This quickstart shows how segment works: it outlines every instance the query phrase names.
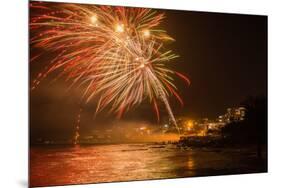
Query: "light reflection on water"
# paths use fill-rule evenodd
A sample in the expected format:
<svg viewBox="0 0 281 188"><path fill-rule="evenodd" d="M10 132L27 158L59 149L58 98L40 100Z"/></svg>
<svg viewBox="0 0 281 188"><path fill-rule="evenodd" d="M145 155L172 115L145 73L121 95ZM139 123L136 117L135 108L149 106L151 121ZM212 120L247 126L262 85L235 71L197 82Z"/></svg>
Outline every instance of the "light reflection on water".
<svg viewBox="0 0 281 188"><path fill-rule="evenodd" d="M195 149L183 150L173 145L141 144L120 144L118 145L100 145L73 147L40 147L31 148L31 172L31 186L38 186L56 185L69 184L92 183L104 182L123 181L169 178L197 176L200 175L210 175L230 173L254 172L258 170L252 163L254 156L253 151L249 150L233 149L220 151L209 149Z"/></svg>
<svg viewBox="0 0 281 188"><path fill-rule="evenodd" d="M194 159L190 157L190 158L187 159L187 168L190 169L194 169L195 163Z"/></svg>

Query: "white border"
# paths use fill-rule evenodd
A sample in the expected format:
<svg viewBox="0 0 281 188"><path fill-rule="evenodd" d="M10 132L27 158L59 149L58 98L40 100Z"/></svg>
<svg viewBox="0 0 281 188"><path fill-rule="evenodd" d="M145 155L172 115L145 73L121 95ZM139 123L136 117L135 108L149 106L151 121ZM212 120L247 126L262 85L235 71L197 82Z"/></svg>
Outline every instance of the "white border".
<svg viewBox="0 0 281 188"><path fill-rule="evenodd" d="M263 6L265 1L255 0L255 6L253 6L253 2L249 1L245 1L242 6L234 1L216 0L203 0L199 1L189 0L177 0L175 1L167 0L113 0L42 0L48 2L66 2L91 4L110 5L117 5L137 7L144 7L166 9L187 10L215 12L232 13L256 14L267 15L270 11L267 6Z"/></svg>
<svg viewBox="0 0 281 188"><path fill-rule="evenodd" d="M68 186L71 187L122 188L130 188L155 187L168 188L175 187L179 188L188 187L226 187L230 188L245 187L280 187L280 167L281 151L279 143L281 131L279 114L281 105L280 100L281 95L280 84L280 43L281 28L280 25L280 4L275 0L234 0L230 1L222 0L65 0L69 2L98 4L121 5L143 7L206 11L215 12L240 13L269 15L269 112L269 174L259 174L192 178L166 180L144 181L121 183L95 184L90 185ZM26 187L27 175L27 132L28 122L27 100L28 96L27 83L27 79L28 71L27 67L28 59L27 52L28 47L27 42L28 37L27 16L28 2L23 0L7 0L1 2L1 29L0 42L1 46L0 79L0 124L1 128L0 145L0 169L1 187ZM58 2L61 0L54 0Z"/></svg>

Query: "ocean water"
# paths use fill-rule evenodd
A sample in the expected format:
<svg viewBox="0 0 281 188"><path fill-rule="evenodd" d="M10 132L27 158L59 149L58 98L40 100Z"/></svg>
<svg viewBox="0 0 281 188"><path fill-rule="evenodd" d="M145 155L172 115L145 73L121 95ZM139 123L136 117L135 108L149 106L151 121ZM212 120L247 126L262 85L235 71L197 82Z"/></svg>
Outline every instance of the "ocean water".
<svg viewBox="0 0 281 188"><path fill-rule="evenodd" d="M147 144L123 144L107 145L69 146L45 146L31 147L30 152L30 182L31 186L40 186L61 185L94 183L141 180L172 178L230 174L264 172L266 171L266 160L257 158L255 148L250 147L246 148L179 148L175 145L169 144Z"/></svg>

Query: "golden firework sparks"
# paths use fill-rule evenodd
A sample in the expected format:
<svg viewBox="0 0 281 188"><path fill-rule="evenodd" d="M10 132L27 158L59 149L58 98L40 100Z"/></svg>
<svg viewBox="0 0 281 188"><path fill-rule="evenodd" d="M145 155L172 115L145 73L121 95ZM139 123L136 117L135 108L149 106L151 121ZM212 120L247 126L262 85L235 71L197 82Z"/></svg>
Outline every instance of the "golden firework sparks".
<svg viewBox="0 0 281 188"><path fill-rule="evenodd" d="M37 15L32 17L30 25L31 31L35 33L31 39L31 43L34 47L43 48L48 52L54 52L57 54L49 63L45 70L39 73L32 85L32 89L35 89L40 83L42 79L55 70L59 70L62 72L57 76L63 76L68 80L72 81L73 85L85 85L84 95L86 103L96 97L98 102L96 109L96 114L107 106L111 107L110 112L115 113L119 118L125 112L134 106L138 105L147 98L152 102L159 121L158 100L162 101L165 105L169 115L177 128L177 124L171 109L168 98L171 95L175 96L183 104L182 100L178 94L177 89L173 82L174 74L190 84L188 78L182 74L174 71L168 68L168 63L177 57L171 50L165 50L164 45L165 41L174 39L167 35L165 30L159 28L159 24L165 17L163 13L159 13L153 10L145 8L135 8L66 4L60 4L55 7L49 7L47 3L39 3L31 2L31 9L43 9L46 13ZM37 57L45 54L40 54L32 58L36 60Z"/></svg>

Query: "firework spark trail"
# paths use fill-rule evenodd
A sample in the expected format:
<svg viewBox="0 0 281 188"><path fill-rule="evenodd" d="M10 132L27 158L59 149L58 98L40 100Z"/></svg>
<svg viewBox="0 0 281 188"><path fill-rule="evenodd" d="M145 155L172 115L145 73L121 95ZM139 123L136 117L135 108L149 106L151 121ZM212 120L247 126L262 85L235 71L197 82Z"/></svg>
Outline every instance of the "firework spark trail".
<svg viewBox="0 0 281 188"><path fill-rule="evenodd" d="M178 126L175 118L172 111L169 103L164 91L162 89L160 85L162 84L159 81L151 71L150 69L149 71L154 79L159 90L159 95L165 105L167 111L169 115L177 130L180 135L180 130Z"/></svg>
<svg viewBox="0 0 281 188"><path fill-rule="evenodd" d="M79 144L80 131L80 127L81 117L82 109L81 107L77 116L77 120L76 124L77 123L75 127L75 132L73 142L74 146L75 145Z"/></svg>
<svg viewBox="0 0 281 188"><path fill-rule="evenodd" d="M157 105L156 99L160 99L164 103L170 117L178 130L177 124L168 100L168 96L175 96L182 105L184 103L177 92L177 88L173 83L174 75L182 79L189 84L188 78L182 74L174 71L167 68L166 64L177 57L171 50L165 50L163 45L165 41L174 41L165 31L158 28L160 23L164 18L164 14L160 14L150 9L142 8L134 8L65 4L61 4L55 7L49 7L47 3L31 3L31 8L47 11L31 18L30 30L34 32L31 42L34 47L43 48L48 52L57 54L46 67L44 71L40 72L33 82L32 89L35 89L46 76L57 70L62 70L56 79L60 77L65 77L66 81L72 81L71 86L84 86L85 89L83 95L87 102L96 97L98 102L96 109L96 114L102 110L107 106L111 106L110 112L115 113L119 118L124 113L134 106L138 105L147 98L153 103L159 121L159 111ZM45 54L37 54L32 58L33 62Z"/></svg>
<svg viewBox="0 0 281 188"><path fill-rule="evenodd" d="M180 135L180 130L178 126L175 118L172 111L169 103L167 99L163 93L163 91L160 91L160 96L166 107L168 113L178 132Z"/></svg>

